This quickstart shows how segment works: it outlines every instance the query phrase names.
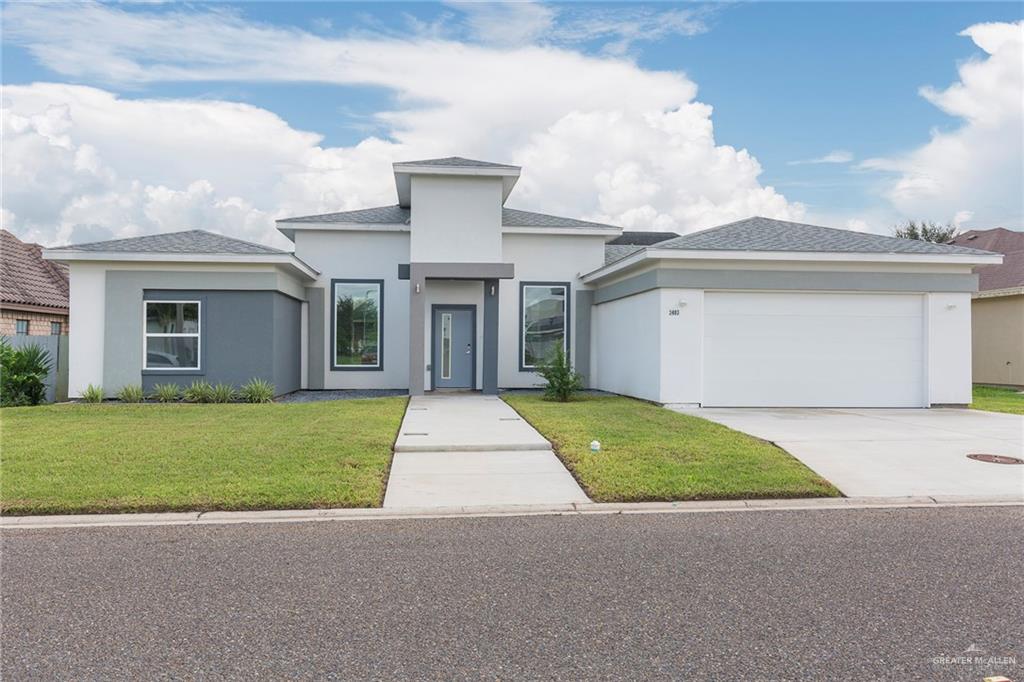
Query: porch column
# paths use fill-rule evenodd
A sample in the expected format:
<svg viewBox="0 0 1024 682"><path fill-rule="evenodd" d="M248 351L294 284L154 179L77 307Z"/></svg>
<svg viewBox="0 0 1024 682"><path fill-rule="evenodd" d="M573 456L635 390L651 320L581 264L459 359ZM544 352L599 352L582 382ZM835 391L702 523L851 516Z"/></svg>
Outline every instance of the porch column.
<svg viewBox="0 0 1024 682"><path fill-rule="evenodd" d="M411 262L409 278L410 305L409 332L409 395L414 396L420 396L424 394L425 350L425 291L426 281L421 266Z"/></svg>
<svg viewBox="0 0 1024 682"><path fill-rule="evenodd" d="M483 281L484 287L483 324L482 385L482 393L486 395L498 395L498 341L499 327L498 320L500 287L498 279L486 279Z"/></svg>

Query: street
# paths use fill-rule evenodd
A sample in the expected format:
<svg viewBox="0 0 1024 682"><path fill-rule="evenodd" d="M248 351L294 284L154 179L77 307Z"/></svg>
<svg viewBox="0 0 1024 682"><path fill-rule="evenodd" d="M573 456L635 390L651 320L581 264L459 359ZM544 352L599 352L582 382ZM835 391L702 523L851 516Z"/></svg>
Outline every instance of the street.
<svg viewBox="0 0 1024 682"><path fill-rule="evenodd" d="M1020 507L508 517L5 531L2 542L2 676L4 680L169 678L494 679L609 679L980 680L989 674L1024 680L1024 510Z"/></svg>

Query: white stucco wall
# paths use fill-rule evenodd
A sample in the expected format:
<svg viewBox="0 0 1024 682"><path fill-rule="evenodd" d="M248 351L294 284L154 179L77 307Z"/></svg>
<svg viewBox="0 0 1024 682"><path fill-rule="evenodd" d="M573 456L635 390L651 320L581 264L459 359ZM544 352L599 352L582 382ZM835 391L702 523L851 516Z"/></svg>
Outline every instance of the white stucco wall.
<svg viewBox="0 0 1024 682"><path fill-rule="evenodd" d="M702 387L704 290L664 288L660 289L659 332L661 341L660 354L661 362L658 401L665 403L700 403Z"/></svg>
<svg viewBox="0 0 1024 682"><path fill-rule="evenodd" d="M102 386L104 365L105 294L106 268L104 264L82 263L71 263L69 278L70 287L69 302L69 398L79 398L88 385Z"/></svg>
<svg viewBox="0 0 1024 682"><path fill-rule="evenodd" d="M409 262L409 232L372 232L296 230L295 235L295 251L297 256L322 273L314 285L325 290L323 309L325 331L322 348L325 389L403 389L408 387L409 367L408 346L409 326L409 282L398 278L398 265ZM331 279L384 279L383 350L383 371L331 371L331 311L333 304Z"/></svg>
<svg viewBox="0 0 1024 682"><path fill-rule="evenodd" d="M497 177L412 176L411 181L411 261L420 263L437 262L443 263L462 262L502 262L501 221L502 197L502 179Z"/></svg>
<svg viewBox="0 0 1024 682"><path fill-rule="evenodd" d="M926 297L927 341L927 377L929 402L933 404L969 404L972 398L971 335L971 296L967 293L931 293Z"/></svg>
<svg viewBox="0 0 1024 682"><path fill-rule="evenodd" d="M662 295L657 289L647 292L605 303L594 307L592 322L593 332L597 339L597 389L660 402L662 336L658 327L662 305Z"/></svg>

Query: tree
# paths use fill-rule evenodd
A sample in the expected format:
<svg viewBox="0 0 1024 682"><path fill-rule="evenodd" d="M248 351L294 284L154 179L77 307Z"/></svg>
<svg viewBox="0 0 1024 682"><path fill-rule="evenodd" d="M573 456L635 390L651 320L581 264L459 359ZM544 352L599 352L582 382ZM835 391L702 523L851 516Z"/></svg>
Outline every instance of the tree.
<svg viewBox="0 0 1024 682"><path fill-rule="evenodd" d="M894 229L894 237L917 240L941 244L946 244L952 241L957 235L959 231L957 227L950 223L943 225L929 221L919 221L909 220L903 225L897 225Z"/></svg>

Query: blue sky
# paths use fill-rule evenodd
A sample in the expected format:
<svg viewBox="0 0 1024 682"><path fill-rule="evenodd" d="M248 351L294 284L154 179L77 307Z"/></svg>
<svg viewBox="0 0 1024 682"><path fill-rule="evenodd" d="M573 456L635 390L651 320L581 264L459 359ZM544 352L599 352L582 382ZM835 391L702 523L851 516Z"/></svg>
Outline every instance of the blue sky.
<svg viewBox="0 0 1024 682"><path fill-rule="evenodd" d="M355 172L390 154L442 151L538 164L575 144L592 166L572 168L577 185L538 181L523 196L534 207L617 221L631 227L687 231L751 211L881 232L907 217L962 221L965 227L1023 226L1020 192L1000 190L977 199L979 178L963 180L955 170L930 176L935 135L947 135L952 146L982 149L977 158L954 159L956 167L1017 168L1017 190L1024 153L1011 132L1009 158L989 158L1000 152L972 135L1000 136L1020 121L1020 73L1007 66L1020 51L1021 3L904 3L566 4L493 7L424 3L265 3L236 5L4 5L3 81L8 90L4 104L29 121L63 106L70 150L95 150L98 170L82 188L69 187L64 206L47 218L62 224L48 234L40 216L4 202L5 218L18 231L51 239L78 233L122 234L160 230L175 219L236 232L229 220L268 222L281 211L342 209L387 200L386 182L362 186L334 173L343 167ZM201 167L159 174L160 158L118 149L98 122L127 114L113 111L85 122L82 90L32 91L39 82L88 86L118 98L117 110L125 101L203 103L244 103L280 118L290 132L307 131L321 136L314 144L333 160L313 160L296 146L293 161L269 156L267 164L304 164L327 189L287 193L295 178L261 178L267 187L250 195ZM638 108L631 128L615 120L616 103L606 95L558 105L517 118L512 111L497 124L487 107L451 93L445 79L462 79L478 98L493 98L508 85L454 61L441 61L452 73L432 71L442 108L452 114L452 130L439 123L423 131L407 121L421 108L435 106L431 89L408 84L389 59L376 63L374 44L382 51L399 49L414 72L419 49L426 58L464 45L506 65L524 62L524 81L514 91L530 95L529 81L549 78L542 53L523 58L524 45L544 48L566 70L578 56L582 73L594 71L588 87L622 89L624 106ZM712 106L713 112L691 112L680 125L714 130L680 147L667 172L655 158L659 141L644 125L644 108L664 112L684 103L695 86L694 102ZM996 98L993 109L1019 98L990 130L964 132L973 119L946 89L959 81L964 64L991 62L973 99ZM185 202L180 217L144 218L156 196L135 197L139 210L82 212L91 192L129 192L132 180ZM311 44L308 66L296 57L293 77L279 71L263 45L272 44L289 58ZM713 184L690 193L664 187L676 177L695 186L711 162L725 166ZM986 52L977 36L959 35L971 26L1002 23L1000 38L987 39L1003 53ZM30 200L32 177L21 188L10 159L4 169L16 199ZM354 42L361 46L334 71L314 72ZM622 147L606 158L593 148L621 132ZM761 167L759 174L726 148L747 151ZM676 77L659 100L659 71ZM388 143L372 156L360 148L369 139ZM929 183L942 185L932 202L918 190ZM235 201L229 218L216 206ZM575 119L604 112L600 123ZM919 90L934 87L939 103ZM662 135L667 122L649 124Z"/></svg>

